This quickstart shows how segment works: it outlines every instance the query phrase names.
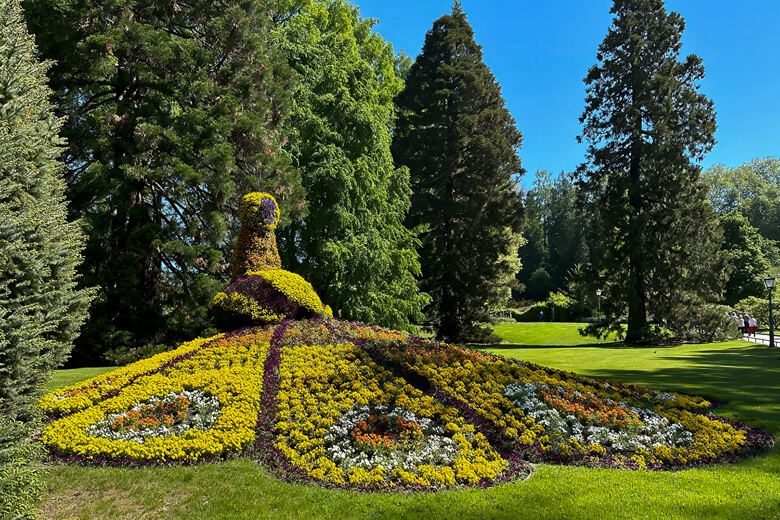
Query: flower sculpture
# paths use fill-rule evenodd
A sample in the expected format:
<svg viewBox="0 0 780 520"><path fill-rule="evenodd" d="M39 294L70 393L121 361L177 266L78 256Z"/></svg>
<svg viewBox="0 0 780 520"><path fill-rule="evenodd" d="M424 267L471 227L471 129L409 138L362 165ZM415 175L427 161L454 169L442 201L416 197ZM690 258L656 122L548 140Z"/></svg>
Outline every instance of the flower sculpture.
<svg viewBox="0 0 780 520"><path fill-rule="evenodd" d="M272 195L263 193L251 193L242 198L239 209L241 224L234 260L231 284L215 296L213 303L220 314L220 321L233 327L255 323L277 322L285 318L301 319L323 313L332 314L329 307L324 306L310 283L297 274L282 269L274 231L279 221L280 213L276 201Z"/></svg>
<svg viewBox="0 0 780 520"><path fill-rule="evenodd" d="M244 328L183 344L179 348L50 393L39 404L51 419L40 437L55 458L81 463L126 465L175 464L222 460L231 456L248 456L269 467L282 478L314 482L327 486L367 490L436 489L489 485L525 477L540 462L637 469L673 469L734 460L770 449L775 441L764 432L711 414L714 405L706 399L599 380L418 338L406 333L332 318L310 285L295 274L281 270L272 230L279 220L279 209L270 194L249 194L241 205L242 227L235 257L234 279L216 299L214 305L240 322Z"/></svg>

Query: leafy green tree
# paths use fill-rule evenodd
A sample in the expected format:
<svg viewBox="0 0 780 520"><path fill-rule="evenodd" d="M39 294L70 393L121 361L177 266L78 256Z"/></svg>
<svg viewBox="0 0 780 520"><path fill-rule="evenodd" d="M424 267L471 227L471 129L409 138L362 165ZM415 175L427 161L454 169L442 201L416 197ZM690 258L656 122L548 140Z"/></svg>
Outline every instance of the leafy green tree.
<svg viewBox="0 0 780 520"><path fill-rule="evenodd" d="M522 199L516 180L523 172L517 152L523 139L504 103L500 88L489 68L484 63L481 48L475 43L473 31L459 2L455 2L451 14L438 19L426 36L423 49L409 71L405 90L398 96L399 118L393 141L393 155L398 163L410 169L412 184L412 206L407 222L410 227L423 229L421 255L422 273L421 288L433 296L432 310L440 338L458 342L478 322L484 320L489 310L507 296L507 273L514 277L520 266L517 256L522 220Z"/></svg>
<svg viewBox="0 0 780 520"><path fill-rule="evenodd" d="M585 80L587 87L586 106L581 120L585 125L580 139L588 142L588 161L577 170L582 199L591 218L589 243L595 282L604 286L607 315L616 318L628 310L627 341L638 342L654 335L649 319L664 320L682 307L717 298L722 286L725 260L719 250L720 240L713 211L707 200L699 166L695 165L714 144L715 116L712 102L698 91L698 83L705 75L700 57L693 55L678 61L685 22L678 13L666 11L662 0L614 0L611 12L615 18L597 54L598 64L590 69ZM609 325L619 332L620 326L614 318Z"/></svg>
<svg viewBox="0 0 780 520"><path fill-rule="evenodd" d="M731 212L720 217L720 224L723 230L724 238L723 249L729 252L730 274L725 287L725 302L731 305L751 296L763 297L766 291L763 279L770 266L763 254L763 238L744 216L737 212Z"/></svg>
<svg viewBox="0 0 780 520"><path fill-rule="evenodd" d="M107 349L137 348L150 343L168 342L202 332L207 325L207 305L228 274L231 248L228 231L238 225L234 213L241 194L255 189L276 194L285 216L294 216L302 209L303 191L282 147L285 138L280 129L289 76L284 65L267 46L271 20L264 4L253 0L198 0L182 3L154 0L114 0L107 2L61 2L54 0L27 0L28 19L41 44L41 55L57 61L50 75L57 105L67 120L62 131L70 143L65 155L72 214L82 218L89 237L85 253L84 284L101 286L98 298L74 355L78 362L96 362Z"/></svg>
<svg viewBox="0 0 780 520"><path fill-rule="evenodd" d="M751 226L757 229L763 238L762 247L763 254L772 265L780 265L780 210L780 159L766 158L752 161L735 168L730 168L720 165L713 166L704 173L704 180L709 188L709 198L716 212L723 214L738 211L747 218Z"/></svg>
<svg viewBox="0 0 780 520"><path fill-rule="evenodd" d="M50 64L37 62L35 43L26 29L18 0L0 0L0 518L32 518L41 485L30 463L38 452L28 439L39 424L38 399L53 370L67 358L92 296L92 291L76 288L76 267L80 262L83 237L78 224L67 222L62 167L58 160L63 142L58 136L61 121L53 116L53 108L49 101L50 91L46 86L46 71Z"/></svg>
<svg viewBox="0 0 780 520"><path fill-rule="evenodd" d="M527 283L525 293L531 299L538 301L544 301L554 288L552 277L544 267L540 266L532 272Z"/></svg>
<svg viewBox="0 0 780 520"><path fill-rule="evenodd" d="M372 31L374 21L361 18L358 9L345 0L296 0L274 16L278 22L273 39L276 47L283 52L298 79L286 127L289 134L287 149L306 189L308 212L279 232L283 263L309 280L326 303L340 316L396 328L409 328L423 319L421 311L428 298L419 293L416 278L420 270L415 236L402 224L410 204L409 174L407 168L395 168L390 151L391 131L395 115L393 99L404 85L398 74L406 67L403 57L397 59L390 44Z"/></svg>

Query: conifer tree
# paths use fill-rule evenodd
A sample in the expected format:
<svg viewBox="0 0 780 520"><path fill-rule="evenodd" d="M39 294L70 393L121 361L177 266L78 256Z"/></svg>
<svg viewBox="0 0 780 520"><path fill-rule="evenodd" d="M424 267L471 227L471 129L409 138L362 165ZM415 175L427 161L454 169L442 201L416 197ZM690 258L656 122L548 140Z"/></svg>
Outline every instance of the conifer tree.
<svg viewBox="0 0 780 520"><path fill-rule="evenodd" d="M32 517L40 486L35 471L28 466L36 451L28 439L36 427L39 416L37 401L53 370L67 358L92 296L91 291L76 289L76 267L80 262L83 236L77 223L67 223L62 166L58 161L63 141L57 136L62 121L54 117L45 73L50 64L37 62L35 45L25 26L18 0L0 0L0 518Z"/></svg>
<svg viewBox="0 0 780 520"><path fill-rule="evenodd" d="M69 142L66 158L71 208L75 216L82 217L89 234L83 281L101 289L77 350L79 361L94 363L104 350L174 341L205 332L208 303L229 275L232 231L238 228L236 213L241 194L258 189L276 195L285 216L296 215L302 206L303 191L282 147L284 137L279 130L286 102L289 73L267 45L271 20L267 4L252 0L197 0L185 3L155 0L114 0L107 2L60 2L52 0L28 0L30 27L39 37L43 56L57 61L51 75L57 103L67 118L63 131Z"/></svg>
<svg viewBox="0 0 780 520"><path fill-rule="evenodd" d="M391 46L372 30L374 21L361 18L358 9L345 0L296 0L275 17L278 21L274 42L282 49L298 79L287 124L290 136L287 148L300 172L307 197L307 214L278 231L284 266L308 278L322 298L339 316L395 328L407 329L422 321L422 309L428 298L419 293L416 278L420 268L414 235L402 224L410 204L409 175L407 169L395 167L390 150L391 132L395 115L393 100L404 84L396 71L396 59Z"/></svg>
<svg viewBox="0 0 780 520"><path fill-rule="evenodd" d="M705 76L701 59L693 54L679 61L684 21L678 13L666 11L662 0L613 0L613 22L597 54L598 64L590 69L585 80L587 87L586 107L580 121L585 124L581 138L588 142L587 162L578 171L582 196L592 220L589 228L594 284L604 285L606 314L616 318L628 311L627 341L641 341L654 335L648 318L663 320L681 306L716 298L721 288L724 258L718 251L720 240L712 208L707 201L700 168L696 163L714 146L715 116L712 101L699 92L698 82ZM618 331L620 327L615 320L610 324Z"/></svg>
<svg viewBox="0 0 780 520"><path fill-rule="evenodd" d="M409 71L405 90L398 96L399 118L393 142L393 154L398 164L409 167L412 181L412 206L406 224L423 230L421 254L422 273L421 288L433 296L431 310L441 339L460 341L477 322L485 319L492 305L504 303L520 265L517 257L522 219L522 201L516 178L523 172L517 153L522 137L504 103L499 86L490 70L484 63L481 48L474 40L474 34L459 1L454 3L452 13L438 19L426 36L423 49Z"/></svg>

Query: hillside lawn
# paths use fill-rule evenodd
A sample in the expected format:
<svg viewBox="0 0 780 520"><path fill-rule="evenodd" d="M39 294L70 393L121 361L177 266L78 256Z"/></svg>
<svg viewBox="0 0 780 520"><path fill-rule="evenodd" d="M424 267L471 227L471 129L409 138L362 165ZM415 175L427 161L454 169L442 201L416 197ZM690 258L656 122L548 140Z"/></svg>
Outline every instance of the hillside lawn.
<svg viewBox="0 0 780 520"><path fill-rule="evenodd" d="M286 519L381 518L478 519L562 518L572 519L615 518L699 518L780 519L780 451L776 448L768 456L747 460L742 463L673 472L646 472L539 465L529 480L485 489L412 494L370 494L331 490L280 482L251 460L244 459L189 467L130 469L51 465L50 488L44 507L45 518L68 519ZM616 343L587 346L588 340L577 333L578 324L525 323L499 326L495 331L508 343L486 347L486 351L592 376L701 395L724 403L717 413L763 428L776 437L780 434L780 350L743 342L641 348L627 347ZM90 368L58 371L50 387L55 388L110 370ZM538 345L579 345L544 347Z"/></svg>

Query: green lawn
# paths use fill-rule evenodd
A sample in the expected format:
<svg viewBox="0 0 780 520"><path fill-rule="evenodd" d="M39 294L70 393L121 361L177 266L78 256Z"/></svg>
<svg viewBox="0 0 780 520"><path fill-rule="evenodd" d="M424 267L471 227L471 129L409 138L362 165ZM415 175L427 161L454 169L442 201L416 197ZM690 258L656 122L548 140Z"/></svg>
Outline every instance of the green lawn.
<svg viewBox="0 0 780 520"><path fill-rule="evenodd" d="M597 519L608 518L686 518L763 519L780 518L780 449L767 456L733 465L672 472L640 472L541 465L527 481L488 489L416 494L363 494L287 484L272 478L263 468L246 459L194 467L154 468L140 470L57 466L51 467L51 488L45 508L47 518L145 518L185 519L402 518L500 519L537 518ZM719 413L763 427L776 436L780 433L780 351L737 341L728 343L662 348L631 348L615 345L541 348L503 345L487 348L492 352L585 374L667 389L698 393L725 403ZM538 345L559 343L566 337L575 346L585 343L576 333L576 324L516 324L512 342ZM61 384L95 374L92 370L57 373Z"/></svg>
<svg viewBox="0 0 780 520"><path fill-rule="evenodd" d="M618 341L614 334L605 340L582 336L578 331L586 325L579 323L565 323L532 322L528 323L516 323L499 325L494 328L497 335L505 342L512 344L528 346L574 346L596 344Z"/></svg>
<svg viewBox="0 0 780 520"><path fill-rule="evenodd" d="M55 371L55 372L52 378L46 386L46 389L50 391L73 383L94 377L98 375L114 369L115 367L91 367L89 368L66 369Z"/></svg>

